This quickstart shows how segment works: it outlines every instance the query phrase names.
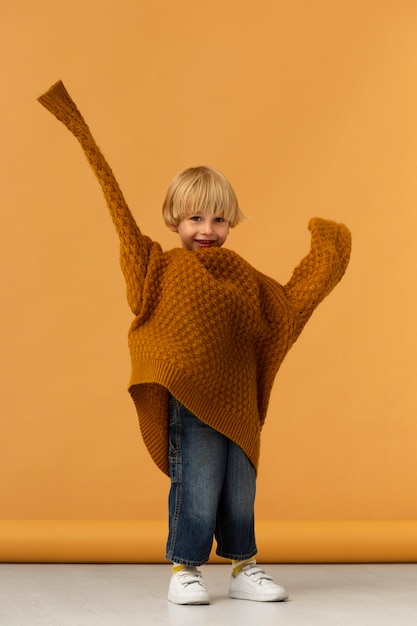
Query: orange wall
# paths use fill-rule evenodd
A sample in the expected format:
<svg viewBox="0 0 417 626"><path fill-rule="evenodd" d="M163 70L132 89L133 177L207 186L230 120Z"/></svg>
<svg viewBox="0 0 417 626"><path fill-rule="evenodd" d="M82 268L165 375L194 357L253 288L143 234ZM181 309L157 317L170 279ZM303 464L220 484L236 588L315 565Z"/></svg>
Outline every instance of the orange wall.
<svg viewBox="0 0 417 626"><path fill-rule="evenodd" d="M1 360L0 519L129 520L165 519L168 481L150 462L140 437L134 406L126 390L130 368L125 334L131 319L118 262L118 243L98 185L76 141L35 99L60 77L82 111L107 158L143 231L169 247L177 244L176 236L164 228L159 209L168 183L180 169L204 162L223 170L236 188L243 210L253 218L233 231L228 244L261 270L284 282L308 248L307 220L314 214L346 222L354 233L354 252L346 278L318 310L282 366L274 390L264 434L258 485L257 513L259 520L396 520L417 518L416 293L417 176L417 79L417 4L412 0L225 1L165 0L18 0L3 2L0 12L0 56L2 60L1 223Z"/></svg>

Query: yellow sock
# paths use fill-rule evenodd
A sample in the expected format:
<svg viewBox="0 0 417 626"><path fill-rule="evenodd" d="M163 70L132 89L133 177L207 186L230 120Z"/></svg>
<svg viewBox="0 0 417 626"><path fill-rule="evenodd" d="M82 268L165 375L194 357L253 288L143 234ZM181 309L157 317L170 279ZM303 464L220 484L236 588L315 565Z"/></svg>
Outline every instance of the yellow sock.
<svg viewBox="0 0 417 626"><path fill-rule="evenodd" d="M180 571L185 568L185 565L181 564L179 564L173 563L172 570L174 575Z"/></svg>
<svg viewBox="0 0 417 626"><path fill-rule="evenodd" d="M234 577L238 576L242 570L245 566L252 562L256 563L256 559L257 558L253 557L252 558L244 560L232 560L232 566L233 568L232 573Z"/></svg>

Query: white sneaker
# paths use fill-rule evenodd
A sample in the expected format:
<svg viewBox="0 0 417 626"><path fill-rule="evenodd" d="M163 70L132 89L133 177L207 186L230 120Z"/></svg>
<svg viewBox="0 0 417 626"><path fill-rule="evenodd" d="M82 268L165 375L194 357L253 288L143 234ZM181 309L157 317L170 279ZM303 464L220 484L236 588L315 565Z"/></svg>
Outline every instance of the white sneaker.
<svg viewBox="0 0 417 626"><path fill-rule="evenodd" d="M210 599L208 594L200 571L193 567L186 567L171 576L168 594L168 600L175 604L184 605L205 605L210 603Z"/></svg>
<svg viewBox="0 0 417 626"><path fill-rule="evenodd" d="M230 598L266 602L283 601L288 599L288 593L284 588L274 583L272 577L268 575L255 563L248 563L235 578L232 573L230 584L229 594Z"/></svg>

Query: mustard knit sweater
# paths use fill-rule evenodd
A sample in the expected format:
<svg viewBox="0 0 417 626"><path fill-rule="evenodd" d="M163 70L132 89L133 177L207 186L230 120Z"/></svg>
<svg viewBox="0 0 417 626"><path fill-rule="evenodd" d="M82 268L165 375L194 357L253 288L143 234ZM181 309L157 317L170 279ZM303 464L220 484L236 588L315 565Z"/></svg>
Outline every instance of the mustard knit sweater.
<svg viewBox="0 0 417 626"><path fill-rule="evenodd" d="M236 253L225 248L215 248L193 251L178 248L164 252L159 244L141 233L124 199L115 177L94 140L87 125L60 80L38 100L65 125L79 141L102 187L120 241L121 263L127 286L127 299L135 317L129 331L129 343L132 366L129 390L135 403L145 444L158 467L168 475L168 398L170 392L199 418L237 443L257 469L259 460L260 434L266 415L272 384L282 361L316 307L341 279L347 267L351 246L350 233L344 225L317 218L310 220L311 250L295 269L289 282L284 286L255 269Z"/></svg>

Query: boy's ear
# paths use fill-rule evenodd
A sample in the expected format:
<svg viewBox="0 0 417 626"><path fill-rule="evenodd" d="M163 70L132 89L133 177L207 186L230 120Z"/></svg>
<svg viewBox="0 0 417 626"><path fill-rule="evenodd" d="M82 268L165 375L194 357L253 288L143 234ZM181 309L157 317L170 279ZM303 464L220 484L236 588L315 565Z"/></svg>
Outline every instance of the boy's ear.
<svg viewBox="0 0 417 626"><path fill-rule="evenodd" d="M178 232L178 226L174 224L168 224L168 228L173 232Z"/></svg>

